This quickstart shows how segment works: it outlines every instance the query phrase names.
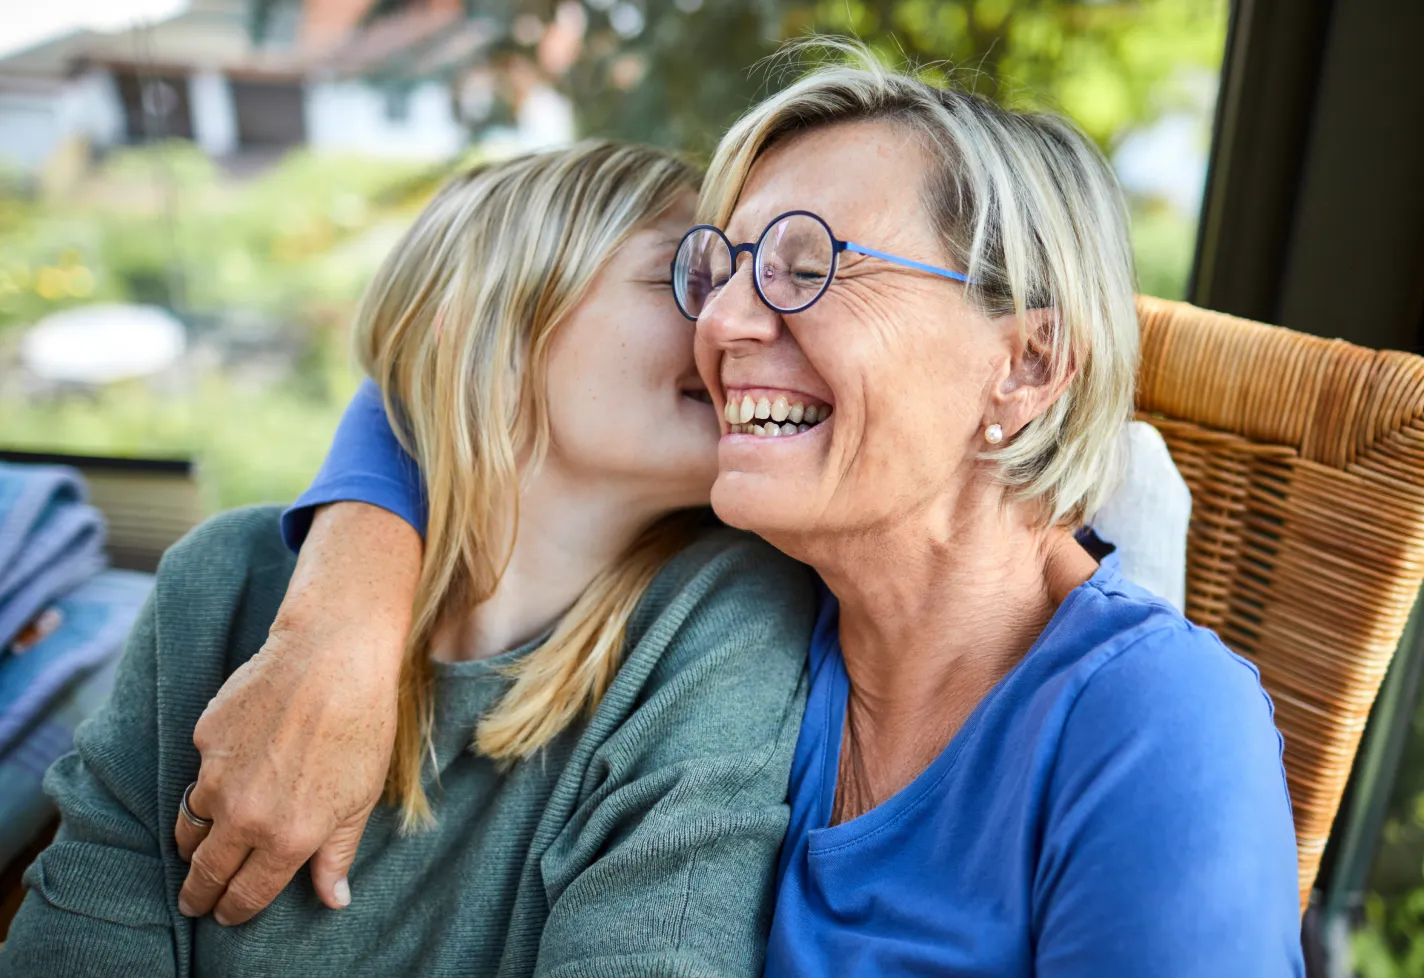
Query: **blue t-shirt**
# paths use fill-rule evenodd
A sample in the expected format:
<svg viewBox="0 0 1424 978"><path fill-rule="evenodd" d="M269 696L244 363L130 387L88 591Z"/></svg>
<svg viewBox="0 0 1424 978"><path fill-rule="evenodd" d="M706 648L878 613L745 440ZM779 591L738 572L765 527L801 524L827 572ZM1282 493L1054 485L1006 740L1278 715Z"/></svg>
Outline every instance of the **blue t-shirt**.
<svg viewBox="0 0 1424 978"><path fill-rule="evenodd" d="M417 464L403 448L389 424L379 388L369 379L363 382L344 413L327 456L313 483L282 516L281 527L285 544L294 552L299 549L310 528L314 507L338 501L362 501L384 508L405 520L423 534L426 520L426 503L423 484Z"/></svg>
<svg viewBox="0 0 1424 978"><path fill-rule="evenodd" d="M838 606L827 594L811 646L811 691L791 774L792 821L783 852L766 969L767 978L922 975L1064 978L1187 978L1271 978L1303 975L1295 840L1278 734L1255 668L1160 600L1121 578L1115 553L1108 556L1091 579L1071 593L1027 655L982 701L939 757L905 789L860 818L830 827L848 690L838 637Z"/></svg>

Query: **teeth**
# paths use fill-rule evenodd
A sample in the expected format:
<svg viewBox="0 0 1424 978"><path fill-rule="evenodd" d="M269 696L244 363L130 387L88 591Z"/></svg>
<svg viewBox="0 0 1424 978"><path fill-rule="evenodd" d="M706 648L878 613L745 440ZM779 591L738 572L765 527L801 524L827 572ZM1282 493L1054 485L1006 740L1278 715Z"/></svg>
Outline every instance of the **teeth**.
<svg viewBox="0 0 1424 978"><path fill-rule="evenodd" d="M811 426L803 423L798 426L797 429L798 433L803 433L809 430Z"/></svg>
<svg viewBox="0 0 1424 978"><path fill-rule="evenodd" d="M733 425L739 421L739 408L735 403L729 400L724 407L724 420Z"/></svg>
<svg viewBox="0 0 1424 978"><path fill-rule="evenodd" d="M779 423L787 420L789 413L789 406L787 400L784 396L778 396L771 406L770 411L770 415L773 420Z"/></svg>
<svg viewBox="0 0 1424 978"><path fill-rule="evenodd" d="M765 431L762 425L757 424L753 424L749 426L751 433L760 436L764 435Z"/></svg>
<svg viewBox="0 0 1424 978"><path fill-rule="evenodd" d="M739 423L736 423L731 425L730 429L732 433L742 433L744 426Z"/></svg>
<svg viewBox="0 0 1424 978"><path fill-rule="evenodd" d="M803 421L805 408L802 403L798 402L790 406L787 417L793 424L798 424Z"/></svg>
<svg viewBox="0 0 1424 978"><path fill-rule="evenodd" d="M769 419L771 412L771 405L767 398L763 397L755 404L755 417L758 419Z"/></svg>
<svg viewBox="0 0 1424 978"><path fill-rule="evenodd" d="M818 411L816 405L807 405L804 411L803 418L804 423L812 424L816 423Z"/></svg>
<svg viewBox="0 0 1424 978"><path fill-rule="evenodd" d="M764 430L765 436L770 437L778 437L782 434L779 425L773 423L765 425Z"/></svg>
<svg viewBox="0 0 1424 978"><path fill-rule="evenodd" d="M791 435L796 434L798 430L796 425L788 422L781 425L780 431L782 435Z"/></svg>
<svg viewBox="0 0 1424 978"><path fill-rule="evenodd" d="M740 403L738 421L744 424L751 421L754 415L755 405L750 396L744 396Z"/></svg>

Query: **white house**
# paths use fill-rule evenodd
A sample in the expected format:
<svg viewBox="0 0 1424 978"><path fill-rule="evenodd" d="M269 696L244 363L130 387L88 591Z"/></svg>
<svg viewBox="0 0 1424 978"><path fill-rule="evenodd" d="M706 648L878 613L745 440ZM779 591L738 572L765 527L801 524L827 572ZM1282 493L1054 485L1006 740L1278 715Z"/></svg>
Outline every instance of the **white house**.
<svg viewBox="0 0 1424 978"><path fill-rule="evenodd" d="M358 15L371 0L296 0L270 5L272 20L261 44L253 44L248 0L194 0L188 10L168 20L115 34L80 32L0 59L0 164L35 173L68 142L80 139L96 150L164 138L189 138L215 159L306 144L325 151L431 159L451 157L469 142L470 120L463 118L457 93L464 78L482 64L496 33L488 22L467 19L459 5L439 0L412 0L368 24ZM308 6L349 14L346 27L315 42L298 37Z"/></svg>

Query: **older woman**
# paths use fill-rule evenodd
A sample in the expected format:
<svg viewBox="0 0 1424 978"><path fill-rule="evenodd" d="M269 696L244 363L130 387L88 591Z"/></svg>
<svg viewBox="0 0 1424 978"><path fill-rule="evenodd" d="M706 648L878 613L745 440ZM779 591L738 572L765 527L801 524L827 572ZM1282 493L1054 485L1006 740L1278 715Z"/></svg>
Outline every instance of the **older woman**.
<svg viewBox="0 0 1424 978"><path fill-rule="evenodd" d="M1295 848L1278 735L1255 671L1217 639L1122 579L1112 554L1070 530L1096 507L1114 471L1117 434L1129 410L1138 351L1131 262L1121 198L1107 163L1062 119L1019 114L885 72L839 68L820 72L752 110L720 144L702 200L710 225L688 232L675 265L674 289L685 314L697 319L698 366L727 418L712 499L717 514L814 567L829 588L811 650L813 682L792 777L793 824L784 850L767 974L1272 975L1300 974ZM787 437L779 404L816 402L828 420Z"/></svg>
<svg viewBox="0 0 1424 978"><path fill-rule="evenodd" d="M812 685L789 784L793 821L783 851L767 966L768 975L1300 975L1294 841L1279 739L1255 671L1211 634L1125 581L1111 549L1080 528L1111 485L1138 356L1134 282L1120 191L1102 157L1063 119L1004 110L867 64L823 69L756 107L722 141L703 191L703 224L680 245L672 283L682 312L695 319L698 366L724 416L713 507L726 522L754 531L812 567L826 584L811 652ZM355 791L318 798L282 773L341 761L319 736L272 762L234 765L264 798L299 798L333 825L357 807ZM235 691L266 729L299 728L303 717L363 702L338 690ZM348 626L304 626L318 640L274 647L273 677L312 662L346 662L366 650L342 647ZM359 591L359 581L400 581L408 570L330 566L328 580L356 586L297 596L298 621L331 621L312 610L326 595ZM245 740L222 712L209 716L214 757L242 756ZM398 472L399 460L366 457L356 468Z"/></svg>

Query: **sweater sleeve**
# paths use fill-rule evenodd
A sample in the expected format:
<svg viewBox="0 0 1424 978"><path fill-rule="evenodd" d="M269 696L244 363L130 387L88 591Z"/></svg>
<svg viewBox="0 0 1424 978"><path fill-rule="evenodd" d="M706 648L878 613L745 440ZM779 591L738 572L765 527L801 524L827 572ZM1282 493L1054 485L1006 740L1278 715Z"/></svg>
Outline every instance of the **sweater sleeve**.
<svg viewBox="0 0 1424 978"><path fill-rule="evenodd" d="M169 976L177 975L177 938L191 926L169 903L159 842L156 809L157 749L155 641L155 598L152 593L130 636L110 700L104 708L75 732L75 750L58 761L45 776L45 786L64 818L57 838L27 870L23 881L29 889L0 953L0 976L32 978L128 975Z"/></svg>
<svg viewBox="0 0 1424 978"><path fill-rule="evenodd" d="M354 395L343 416L326 459L311 486L282 516L282 536L289 549L297 552L306 538L316 507L339 501L362 501L390 511L424 534L427 511L423 483L416 461L401 446L390 425L379 388L368 378Z"/></svg>
<svg viewBox="0 0 1424 978"><path fill-rule="evenodd" d="M1231 653L1211 633L1185 625L1150 633L1100 667L1082 688L1065 723L1051 783L1042 855L1035 885L1036 974L1045 978L1095 978L1102 975L1150 974L1167 978L1231 976L1282 978L1302 975L1295 840L1281 754L1281 740L1272 723L1271 705L1252 666Z"/></svg>
<svg viewBox="0 0 1424 978"><path fill-rule="evenodd" d="M651 624L605 700L618 698L623 681L636 678L648 643L669 643L618 727L605 739L585 774L586 794L567 827L543 859L542 870L551 905L534 974L540 978L694 976L760 976L771 912L776 861L788 822L787 783L805 698L805 660L814 614L814 593L805 570L759 542L743 541L707 560L672 608Z"/></svg>

